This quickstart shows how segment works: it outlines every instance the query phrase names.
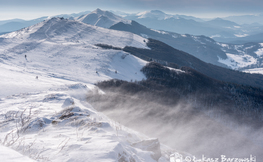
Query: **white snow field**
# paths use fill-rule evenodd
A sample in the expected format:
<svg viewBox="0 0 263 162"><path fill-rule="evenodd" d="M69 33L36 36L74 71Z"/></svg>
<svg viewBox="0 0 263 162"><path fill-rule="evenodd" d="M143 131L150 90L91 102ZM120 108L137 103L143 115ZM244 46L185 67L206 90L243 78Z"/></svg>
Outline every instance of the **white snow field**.
<svg viewBox="0 0 263 162"><path fill-rule="evenodd" d="M28 157L24 155L23 155L16 151L10 148L0 145L0 153L1 161L5 162L9 162L13 161L13 162L17 161L22 162L33 162L36 160L31 159Z"/></svg>
<svg viewBox="0 0 263 162"><path fill-rule="evenodd" d="M219 57L217 58L219 58L218 62L219 62L226 65L232 69L236 69L246 67L250 65L256 64L257 63L257 59L249 55L245 54L241 55L226 53L227 57L227 59L222 59Z"/></svg>
<svg viewBox="0 0 263 162"><path fill-rule="evenodd" d="M242 71L245 72L255 74L262 74L263 76L263 68L253 68L255 69L250 69Z"/></svg>
<svg viewBox="0 0 263 162"><path fill-rule="evenodd" d="M253 68L254 66L258 67L259 66L262 59L263 53L263 43L254 43L251 45L235 45L220 43L216 43L221 46L222 46L222 49L225 53L226 51L227 58L225 59L218 57L218 62L219 62L226 65L230 68L236 70L245 69L243 68L247 69L242 71L244 72L251 73L256 73L261 74L263 73L262 68Z"/></svg>
<svg viewBox="0 0 263 162"><path fill-rule="evenodd" d="M126 46L132 46L146 49L146 39L130 33L111 30L89 25L77 21L57 18L52 18L30 27L0 37L0 84L1 88L0 95L0 161L66 161L71 162L75 161L96 162L155 162L159 157L159 162L169 161L171 150L162 145L161 151L158 140L149 138L139 133L127 128L96 111L85 99L87 93L104 93L95 86L95 82L115 78L126 80L140 80L146 77L139 71L147 62L119 50L105 50L94 45L100 43L122 48Z"/></svg>

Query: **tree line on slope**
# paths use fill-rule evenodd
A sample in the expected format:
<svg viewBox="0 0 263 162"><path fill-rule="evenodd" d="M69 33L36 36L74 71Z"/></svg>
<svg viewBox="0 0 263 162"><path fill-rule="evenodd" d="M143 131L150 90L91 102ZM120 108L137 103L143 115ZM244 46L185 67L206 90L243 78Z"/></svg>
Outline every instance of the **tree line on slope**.
<svg viewBox="0 0 263 162"><path fill-rule="evenodd" d="M110 80L97 83L97 86L104 90L117 93L121 95L135 96L149 101L153 101L166 106L172 107L179 104L187 105L191 105L192 109L195 113L210 110L214 110L220 114L226 115L239 121L239 123L250 123L256 126L259 126L263 119L263 90L258 88L220 81L210 78L195 70L188 67L183 67L179 68L184 72L167 68L155 62L151 62L140 70L145 74L147 78L146 80L130 82L119 80Z"/></svg>
<svg viewBox="0 0 263 162"><path fill-rule="evenodd" d="M180 67L189 67L207 76L217 80L222 81L245 85L249 85L250 86L263 88L263 75L257 74L251 74L233 70L206 63L200 60L189 54L179 50L177 50L159 41L151 39L148 39L147 46L151 49L143 49L132 47L124 47L123 51L130 53L144 60L149 61L154 61L158 60L159 63L163 62L167 63L163 65L170 66L171 63L177 64Z"/></svg>

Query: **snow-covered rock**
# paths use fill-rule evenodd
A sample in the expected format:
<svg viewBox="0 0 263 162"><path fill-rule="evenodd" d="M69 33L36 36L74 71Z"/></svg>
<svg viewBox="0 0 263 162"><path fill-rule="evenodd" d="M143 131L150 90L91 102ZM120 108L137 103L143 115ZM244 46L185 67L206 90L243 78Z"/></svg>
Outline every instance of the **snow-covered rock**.
<svg viewBox="0 0 263 162"><path fill-rule="evenodd" d="M67 98L64 102L62 106L63 108L68 107L74 105L74 99L70 98Z"/></svg>
<svg viewBox="0 0 263 162"><path fill-rule="evenodd" d="M143 140L132 144L132 146L139 148L146 151L150 151L153 152L153 156L152 154L153 159L157 160L158 162L158 159L162 156L161 153L160 144L158 139L146 139L148 140Z"/></svg>

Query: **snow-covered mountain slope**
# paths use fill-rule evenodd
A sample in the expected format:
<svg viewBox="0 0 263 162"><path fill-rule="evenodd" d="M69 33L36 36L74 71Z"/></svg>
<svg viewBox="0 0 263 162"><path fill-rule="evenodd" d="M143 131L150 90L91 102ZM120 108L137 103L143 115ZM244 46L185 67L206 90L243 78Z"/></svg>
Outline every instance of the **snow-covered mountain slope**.
<svg viewBox="0 0 263 162"><path fill-rule="evenodd" d="M17 66L23 72L33 73L33 75L39 75L40 79L44 75L48 77L57 78L62 78L68 80L89 83L94 83L101 80L105 80L111 78L117 78L127 80L134 79L139 80L145 77L140 71L140 68L147 63L122 51L110 50L104 50L95 46L95 44L106 44L121 48L127 46L132 46L142 48L147 48L146 43L146 39L131 33L111 30L88 25L77 21L55 18L42 22L36 25L19 31L4 35L0 37L1 41L0 58L2 62L12 66ZM122 71L125 69L130 69L129 73Z"/></svg>
<svg viewBox="0 0 263 162"><path fill-rule="evenodd" d="M205 62L224 67L228 67L223 64L219 62L218 61L218 57L225 59L227 58L226 54L225 53L221 48L221 46L217 44L217 42L212 39L208 37L202 36L197 36L186 34L181 34L165 31L154 30L146 27L132 20L131 24L125 24L121 22L112 26L110 29L113 29L123 31L128 31L138 35L140 35L146 38L150 38L158 40L163 42L169 45L174 48L188 53L192 55Z"/></svg>
<svg viewBox="0 0 263 162"><path fill-rule="evenodd" d="M164 12L157 10L150 10L152 11L147 11L141 12L135 15L140 19L145 18L147 18L156 19L161 20L173 17L172 15L165 14Z"/></svg>
<svg viewBox="0 0 263 162"><path fill-rule="evenodd" d="M30 20L16 19L6 20L0 21L0 34L3 33L7 33L15 31L23 28L28 27L32 25L34 25L44 20L48 19L52 17L61 17L71 19L73 19L84 14L86 14L90 13L90 11L86 11L84 12L68 14L64 14L56 15L48 17L46 16L35 19Z"/></svg>
<svg viewBox="0 0 263 162"><path fill-rule="evenodd" d="M220 59L219 62L220 62L232 68L232 69L245 70L247 71L245 72L254 71L249 69L252 69L257 68L257 73L263 66L263 43L249 43L237 45L234 44L218 43L222 48L222 50L226 52L227 55L227 59L223 59L219 58Z"/></svg>
<svg viewBox="0 0 263 162"><path fill-rule="evenodd" d="M131 46L142 48L147 48L146 44L145 39L139 36L126 32L122 32L109 30L85 24L77 21L60 18L54 18L47 20L30 27L14 32L1 36L2 39L13 38L25 42L25 40L42 40L44 39L50 42L58 42L83 43L91 43L95 44L99 43L103 43L111 45L118 47Z"/></svg>
<svg viewBox="0 0 263 162"><path fill-rule="evenodd" d="M0 95L0 149L6 150L0 153L1 160L5 156L6 161L12 161L16 158L20 161L25 161L29 158L38 161L111 161L144 162L158 161L169 161L169 155L162 152L170 149L163 149L158 140L149 138L127 128L96 111L86 100L86 92L103 93L93 84L99 81L115 78L125 80L140 80L146 77L139 71L147 62L125 52L117 50L107 50L98 47L94 44L106 44L121 48L128 46L143 48L148 48L146 45L147 39L141 37L131 33L112 30L89 25L77 21L58 18L53 18L35 25L0 37L0 84L1 88ZM9 152L10 156L6 156L5 152ZM15 150L17 154L11 155ZM14 150L4 149L9 147Z"/></svg>
<svg viewBox="0 0 263 162"><path fill-rule="evenodd" d="M80 21L84 23L92 25L101 27L108 28L117 23L121 22L129 24L132 21L124 19L123 18L112 13L107 11L99 10L101 9L96 9L96 10L88 14L77 17L76 20Z"/></svg>
<svg viewBox="0 0 263 162"><path fill-rule="evenodd" d="M225 67L224 64L218 63L218 57L226 59L226 54L219 48L221 47L215 41L208 37L203 36L183 35L175 33L169 32L150 29L134 21L129 22L131 23L125 23L130 20L128 20L123 19L121 20L109 28L122 31L126 31L142 36L146 38L151 38L156 39L162 41L175 48L189 53L198 58L206 62ZM145 17L149 18L164 19L164 17L170 18L171 16L157 10L155 11L146 12L142 13L138 13L144 18ZM90 14L85 16L91 18L91 15L97 15L94 17L98 17L98 15L111 15L114 17L119 17L108 11L102 11L98 9ZM90 22L94 20L89 19L89 24L95 24Z"/></svg>

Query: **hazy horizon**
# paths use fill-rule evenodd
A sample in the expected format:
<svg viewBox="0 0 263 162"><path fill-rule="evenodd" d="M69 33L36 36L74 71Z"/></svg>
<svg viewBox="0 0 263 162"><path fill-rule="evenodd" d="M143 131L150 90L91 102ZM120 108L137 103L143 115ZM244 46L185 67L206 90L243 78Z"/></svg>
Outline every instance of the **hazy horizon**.
<svg viewBox="0 0 263 162"><path fill-rule="evenodd" d="M220 0L222 1L217 0L213 1L205 0L198 0L200 1L192 0L185 1L171 0L166 0L162 1L154 0L136 0L132 1L114 0L101 0L97 1L93 0L86 1L82 0L71 1L67 0L62 1L60 0L54 0L38 1L26 0L22 1L16 0L12 0L8 1L0 0L1 5L0 8L1 9L0 20L6 20L18 18L28 20L37 18L45 16L52 16L61 14L65 14L78 13L88 11L92 11L98 8L105 10L118 11L130 13L135 13L152 10L160 10L166 13L171 14L180 14L202 18L211 18L233 16L239 15L260 14L262 13L263 1L257 0L248 1L246 0Z"/></svg>

